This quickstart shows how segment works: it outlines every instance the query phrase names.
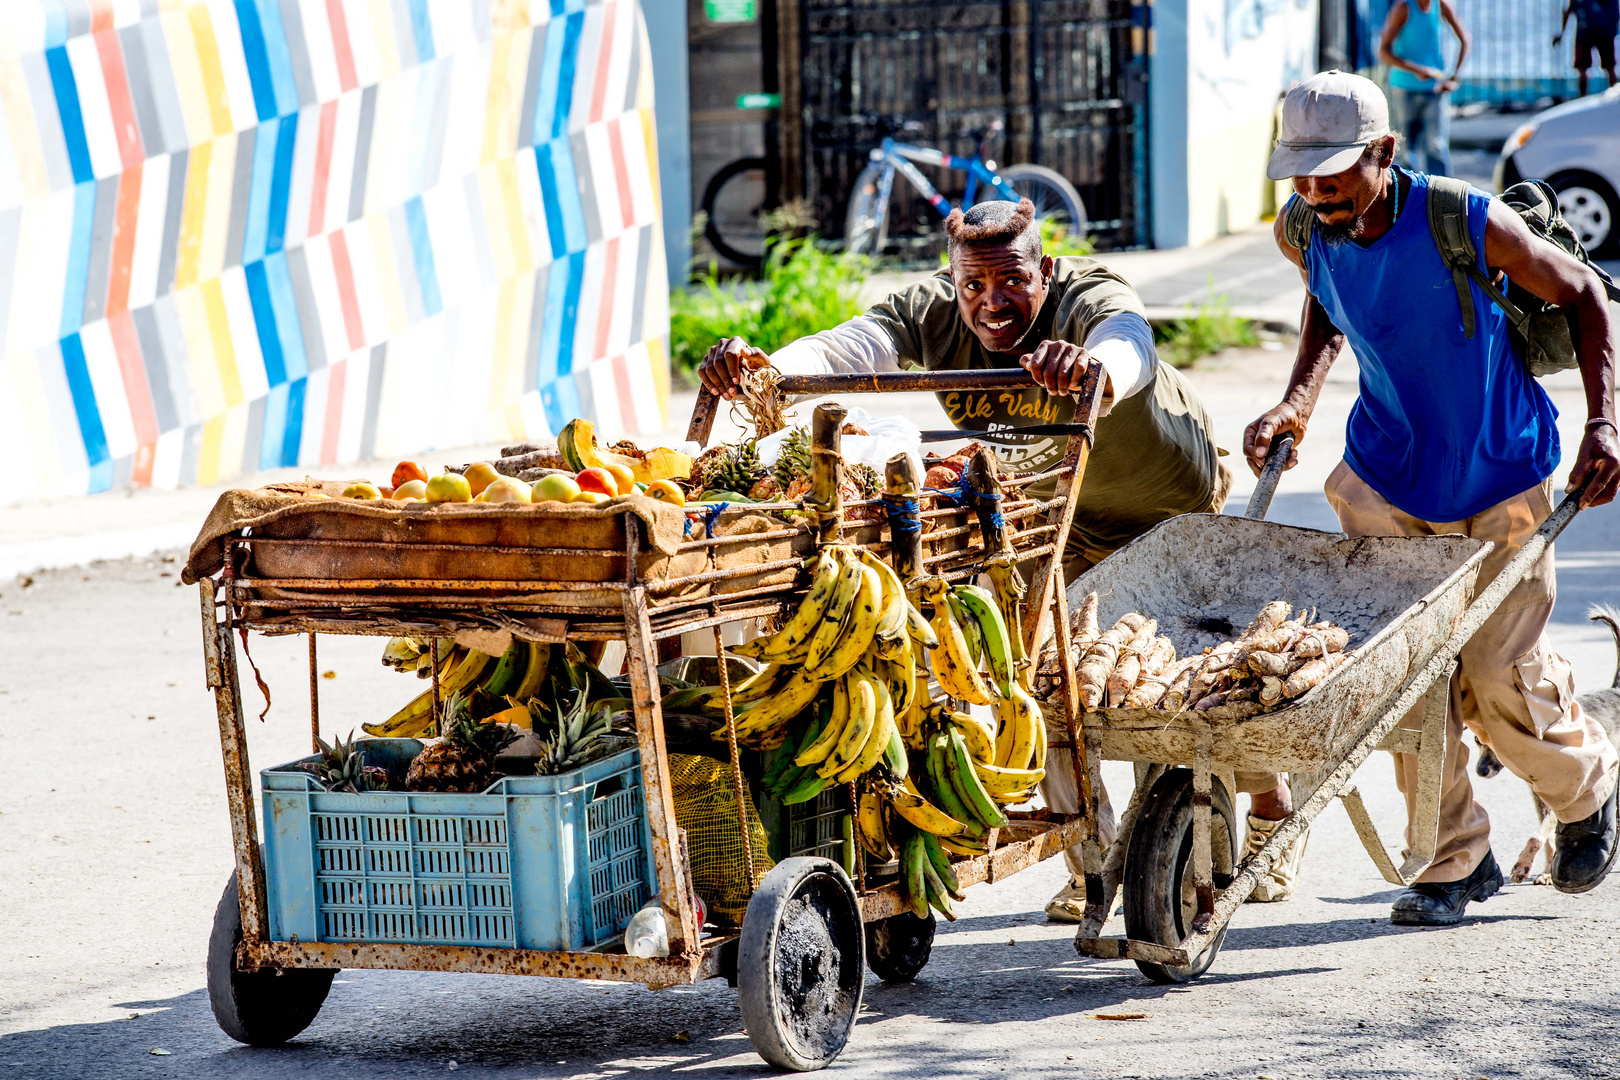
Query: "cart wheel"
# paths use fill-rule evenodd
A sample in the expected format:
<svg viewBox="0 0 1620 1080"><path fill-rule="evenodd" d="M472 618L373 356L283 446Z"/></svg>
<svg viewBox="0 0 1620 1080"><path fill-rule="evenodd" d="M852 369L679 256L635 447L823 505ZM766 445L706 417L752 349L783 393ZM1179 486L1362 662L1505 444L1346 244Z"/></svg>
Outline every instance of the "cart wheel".
<svg viewBox="0 0 1620 1080"><path fill-rule="evenodd" d="M909 912L903 912L894 916L865 924L866 962L871 971L886 982L911 982L928 962L936 930L936 920L932 912L923 920Z"/></svg>
<svg viewBox="0 0 1620 1080"><path fill-rule="evenodd" d="M1127 937L1174 948L1189 934L1197 909L1192 870L1193 815L1193 779L1190 769L1171 769L1159 778L1143 801L1127 847L1123 883L1123 905ZM1212 778L1212 876L1217 889L1224 888L1232 878L1237 840L1236 820L1230 796L1219 778ZM1154 983L1187 983L1210 968L1224 941L1224 926L1206 951L1190 965L1179 968L1137 959L1138 968Z"/></svg>
<svg viewBox="0 0 1620 1080"><path fill-rule="evenodd" d="M798 857L783 860L766 875L750 901L743 922L738 959L739 1005L749 1038L758 1053L778 1070L817 1071L831 1063L843 1049L860 1006L864 987L864 942L860 909L853 886L841 867L824 858Z"/></svg>
<svg viewBox="0 0 1620 1080"><path fill-rule="evenodd" d="M255 1046L276 1046L296 1036L314 1020L330 989L337 970L307 969L240 971L235 966L236 949L242 938L238 880L233 872L218 905L209 942L207 980L211 1007L221 1029L236 1041Z"/></svg>

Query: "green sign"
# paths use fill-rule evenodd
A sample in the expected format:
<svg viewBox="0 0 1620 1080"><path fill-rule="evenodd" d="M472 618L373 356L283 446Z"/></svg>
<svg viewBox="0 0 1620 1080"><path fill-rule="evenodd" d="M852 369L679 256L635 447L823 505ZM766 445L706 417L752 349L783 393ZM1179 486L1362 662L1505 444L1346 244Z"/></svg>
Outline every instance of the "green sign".
<svg viewBox="0 0 1620 1080"><path fill-rule="evenodd" d="M738 95L736 104L738 109L766 109L779 108L781 104L781 98L779 94L757 92Z"/></svg>
<svg viewBox="0 0 1620 1080"><path fill-rule="evenodd" d="M713 23L749 23L757 20L756 0L705 0L705 13L708 20Z"/></svg>

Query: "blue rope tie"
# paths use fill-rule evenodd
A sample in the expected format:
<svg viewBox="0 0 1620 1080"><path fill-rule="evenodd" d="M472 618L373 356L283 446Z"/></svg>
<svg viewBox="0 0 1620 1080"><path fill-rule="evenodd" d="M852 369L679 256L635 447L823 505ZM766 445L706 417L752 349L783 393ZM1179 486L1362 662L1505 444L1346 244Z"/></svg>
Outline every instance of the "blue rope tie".
<svg viewBox="0 0 1620 1080"><path fill-rule="evenodd" d="M720 514L728 508L731 503L723 501L702 512L703 519L706 530L710 537L715 536L715 525Z"/></svg>
<svg viewBox="0 0 1620 1080"><path fill-rule="evenodd" d="M888 522L892 535L914 535L921 532L921 525L918 499L885 492L882 497Z"/></svg>

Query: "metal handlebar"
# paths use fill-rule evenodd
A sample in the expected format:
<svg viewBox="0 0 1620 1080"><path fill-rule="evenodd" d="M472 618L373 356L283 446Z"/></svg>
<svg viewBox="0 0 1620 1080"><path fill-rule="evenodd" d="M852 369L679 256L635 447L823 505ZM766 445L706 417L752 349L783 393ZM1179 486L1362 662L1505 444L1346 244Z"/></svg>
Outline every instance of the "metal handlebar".
<svg viewBox="0 0 1620 1080"><path fill-rule="evenodd" d="M1279 437L1273 439L1265 462L1244 514L1249 519L1262 520L1266 517L1276 489L1295 445L1295 436L1291 433L1284 433Z"/></svg>

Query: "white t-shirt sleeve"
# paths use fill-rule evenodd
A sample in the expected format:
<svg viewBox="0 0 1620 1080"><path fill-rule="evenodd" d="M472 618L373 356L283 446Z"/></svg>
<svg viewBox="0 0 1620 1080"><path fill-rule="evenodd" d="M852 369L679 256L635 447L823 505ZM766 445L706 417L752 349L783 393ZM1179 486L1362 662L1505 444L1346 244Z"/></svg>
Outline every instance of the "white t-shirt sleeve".
<svg viewBox="0 0 1620 1080"><path fill-rule="evenodd" d="M1107 415L1113 405L1134 395L1150 384L1160 362L1153 341L1152 329L1143 317L1133 313L1120 313L1106 318L1093 327L1083 344L1087 351L1103 365L1108 378L1099 415Z"/></svg>
<svg viewBox="0 0 1620 1080"><path fill-rule="evenodd" d="M832 328L794 341L777 350L771 357L773 365L784 374L850 374L900 370L898 353L892 340L875 319L862 315Z"/></svg>

